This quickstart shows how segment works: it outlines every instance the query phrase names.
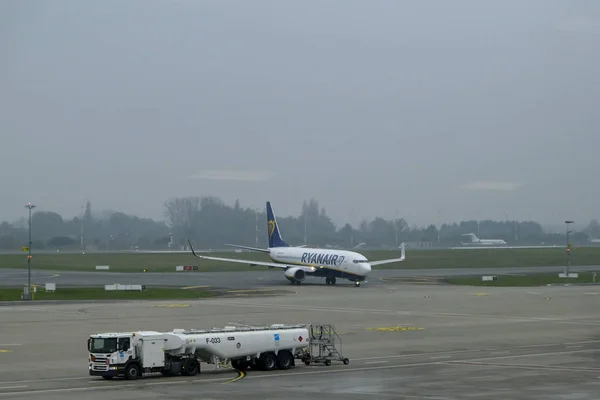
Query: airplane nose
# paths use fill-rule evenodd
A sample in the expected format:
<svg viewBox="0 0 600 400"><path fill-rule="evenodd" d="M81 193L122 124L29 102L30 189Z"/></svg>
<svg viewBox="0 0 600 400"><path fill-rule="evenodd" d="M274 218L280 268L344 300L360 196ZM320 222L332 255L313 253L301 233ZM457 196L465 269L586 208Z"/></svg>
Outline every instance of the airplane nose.
<svg viewBox="0 0 600 400"><path fill-rule="evenodd" d="M364 264L363 265L363 273L364 275L368 275L371 271L371 267L370 264L366 263Z"/></svg>

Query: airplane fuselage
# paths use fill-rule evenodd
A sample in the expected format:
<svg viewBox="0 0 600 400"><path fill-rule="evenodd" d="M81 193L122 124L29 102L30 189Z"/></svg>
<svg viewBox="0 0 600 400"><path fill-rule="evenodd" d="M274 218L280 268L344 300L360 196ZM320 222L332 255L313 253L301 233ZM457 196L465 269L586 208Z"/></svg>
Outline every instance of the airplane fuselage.
<svg viewBox="0 0 600 400"><path fill-rule="evenodd" d="M338 250L314 248L282 247L276 247L274 248L269 248L269 256L273 261L284 264L297 266L305 271L307 275L323 277L335 277L348 279L354 281L363 281L371 271L371 267L366 258L359 253L345 250Z"/></svg>
<svg viewBox="0 0 600 400"><path fill-rule="evenodd" d="M503 240L499 239L498 240L494 239L482 239L478 240L471 243L474 243L482 245L504 245L508 244Z"/></svg>
<svg viewBox="0 0 600 400"><path fill-rule="evenodd" d="M471 238L471 242L467 243L463 243L461 242L462 245L469 245L490 246L500 246L507 245L507 244L504 240L500 239L482 239L478 238L475 234L471 233L469 234L463 234L463 236L468 236Z"/></svg>

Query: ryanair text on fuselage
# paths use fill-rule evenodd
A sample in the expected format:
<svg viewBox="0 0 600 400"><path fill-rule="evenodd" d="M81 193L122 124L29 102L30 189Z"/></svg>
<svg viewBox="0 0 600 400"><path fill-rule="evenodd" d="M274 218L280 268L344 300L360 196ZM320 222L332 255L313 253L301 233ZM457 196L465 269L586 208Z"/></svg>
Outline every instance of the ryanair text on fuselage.
<svg viewBox="0 0 600 400"><path fill-rule="evenodd" d="M345 257L343 256L334 255L318 253L312 253L306 252L302 254L301 261L303 263L315 264L326 265L333 265L338 266L342 264Z"/></svg>

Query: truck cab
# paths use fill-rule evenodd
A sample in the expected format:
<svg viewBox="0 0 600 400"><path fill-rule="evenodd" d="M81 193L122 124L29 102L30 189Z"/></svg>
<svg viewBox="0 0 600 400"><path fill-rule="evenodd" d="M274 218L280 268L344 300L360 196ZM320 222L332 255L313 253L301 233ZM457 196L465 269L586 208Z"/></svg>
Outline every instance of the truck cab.
<svg viewBox="0 0 600 400"><path fill-rule="evenodd" d="M128 361L137 359L136 349L132 344L133 335L130 333L107 333L105 334L99 334L91 335L88 340L89 362L89 374L95 376L101 376L108 379L125 373L125 366Z"/></svg>

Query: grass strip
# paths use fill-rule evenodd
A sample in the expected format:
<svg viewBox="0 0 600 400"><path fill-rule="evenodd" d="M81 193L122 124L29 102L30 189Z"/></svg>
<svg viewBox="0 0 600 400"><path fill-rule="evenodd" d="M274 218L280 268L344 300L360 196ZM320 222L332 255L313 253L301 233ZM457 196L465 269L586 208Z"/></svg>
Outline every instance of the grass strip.
<svg viewBox="0 0 600 400"><path fill-rule="evenodd" d="M47 292L42 288L37 288L37 292L31 294L33 301L50 300L154 300L177 299L198 299L212 297L218 293L204 290L172 288L152 288L141 291L106 291L104 287L82 288L73 287L63 288L59 287L55 292ZM0 301L21 301L22 288L2 288L0 291Z"/></svg>
<svg viewBox="0 0 600 400"><path fill-rule="evenodd" d="M199 259L189 254L175 253L163 254L39 254L33 253L31 268L39 270L74 271L96 271L95 266L110 266L109 270L100 272L147 272L174 273L176 266L182 265L197 266L197 272L251 271L268 270L266 267ZM374 267L374 269L408 269L514 267L563 266L568 262L564 248L512 249L501 249L454 250L450 249L430 250L406 250L406 261ZM572 266L600 265L600 247L583 247L573 249L571 253L571 262ZM27 256L16 254L0 255L0 268L14 268L27 270ZM258 261L271 261L266 254L251 252L238 253L228 252L205 253L214 257L237 258ZM387 250L373 251L360 251L368 260L377 260L400 257L400 250Z"/></svg>

